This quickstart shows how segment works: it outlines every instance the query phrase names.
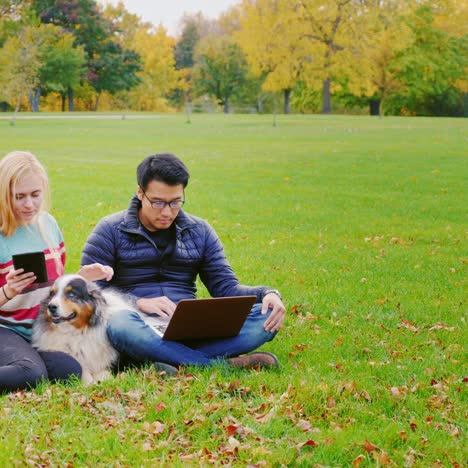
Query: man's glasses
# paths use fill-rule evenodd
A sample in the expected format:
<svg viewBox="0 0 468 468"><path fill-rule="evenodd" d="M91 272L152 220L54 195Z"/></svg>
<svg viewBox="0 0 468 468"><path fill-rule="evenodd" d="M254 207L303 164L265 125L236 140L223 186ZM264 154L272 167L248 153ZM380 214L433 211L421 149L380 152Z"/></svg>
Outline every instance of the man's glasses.
<svg viewBox="0 0 468 468"><path fill-rule="evenodd" d="M166 206L168 206L172 209L174 210L179 209L182 207L185 202L185 200L176 200L168 202L160 200L155 201L151 201L147 196L145 192L143 192L144 195L150 204L153 209L163 210Z"/></svg>

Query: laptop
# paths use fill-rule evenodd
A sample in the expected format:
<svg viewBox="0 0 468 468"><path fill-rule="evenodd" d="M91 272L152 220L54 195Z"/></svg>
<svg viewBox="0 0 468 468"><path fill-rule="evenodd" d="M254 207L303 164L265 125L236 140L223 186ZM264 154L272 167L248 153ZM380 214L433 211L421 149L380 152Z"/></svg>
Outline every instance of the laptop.
<svg viewBox="0 0 468 468"><path fill-rule="evenodd" d="M192 299L184 299L179 302L171 318L165 318L158 316L140 313L143 320L160 336L165 340L180 341L192 341L213 338L223 338L235 336L239 333L252 307L256 301L256 296L237 296L231 297Z"/></svg>

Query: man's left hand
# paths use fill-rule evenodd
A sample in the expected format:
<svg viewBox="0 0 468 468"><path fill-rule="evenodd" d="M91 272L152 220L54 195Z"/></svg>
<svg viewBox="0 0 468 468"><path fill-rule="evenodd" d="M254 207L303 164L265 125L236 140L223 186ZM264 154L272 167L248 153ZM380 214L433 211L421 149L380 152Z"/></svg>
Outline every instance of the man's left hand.
<svg viewBox="0 0 468 468"><path fill-rule="evenodd" d="M100 264L101 263L92 263L94 264L86 265L82 266L78 272L79 275L90 281L104 280L109 281L112 279L114 272L112 267Z"/></svg>
<svg viewBox="0 0 468 468"><path fill-rule="evenodd" d="M273 310L270 315L265 322L264 327L265 330L273 333L279 330L284 322L286 311L285 307L281 299L277 294L273 293L269 293L263 298L262 305L262 309L261 313L266 314L269 308Z"/></svg>

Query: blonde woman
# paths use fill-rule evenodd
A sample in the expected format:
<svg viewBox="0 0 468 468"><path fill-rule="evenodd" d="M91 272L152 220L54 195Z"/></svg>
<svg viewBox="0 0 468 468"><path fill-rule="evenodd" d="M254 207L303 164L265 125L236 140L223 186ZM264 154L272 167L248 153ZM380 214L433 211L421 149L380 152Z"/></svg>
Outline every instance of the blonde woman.
<svg viewBox="0 0 468 468"><path fill-rule="evenodd" d="M55 352L37 352L31 345L32 326L37 316L41 300L45 298L53 281L64 273L64 268L66 255L63 237L55 219L48 212L50 194L47 174L43 166L32 153L15 150L0 160L0 393L33 387L42 380L64 380L74 375L81 377L81 367L75 359L63 353ZM36 278L33 273L25 272L21 269L14 269L12 258L14 254L24 253L33 251L44 251L48 276L48 283L34 283ZM111 268L96 264L82 268L78 273L90 280L111 279L113 272Z"/></svg>

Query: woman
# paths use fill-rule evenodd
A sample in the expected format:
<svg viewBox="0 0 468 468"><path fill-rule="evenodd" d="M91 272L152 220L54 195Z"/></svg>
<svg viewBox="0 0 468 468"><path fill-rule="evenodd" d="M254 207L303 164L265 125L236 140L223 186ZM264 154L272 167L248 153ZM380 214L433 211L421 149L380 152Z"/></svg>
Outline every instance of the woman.
<svg viewBox="0 0 468 468"><path fill-rule="evenodd" d="M81 368L78 362L72 357L60 352L37 352L30 343L33 323L37 316L41 300L46 297L54 280L64 273L65 257L65 247L62 234L55 220L47 211L49 205L50 195L47 173L44 168L34 155L28 152L15 151L8 154L0 161L0 393L32 387L44 379L57 380L67 379L72 376L81 377ZM34 251L44 251L48 275L48 283L34 283L36 278L33 273L25 272L21 269L14 269L12 255ZM89 267L83 267L78 273L90 280L111 279L113 272L111 268L98 264L94 264Z"/></svg>

